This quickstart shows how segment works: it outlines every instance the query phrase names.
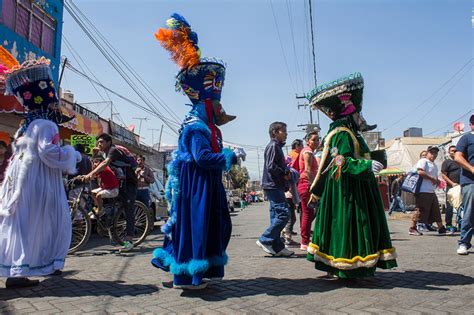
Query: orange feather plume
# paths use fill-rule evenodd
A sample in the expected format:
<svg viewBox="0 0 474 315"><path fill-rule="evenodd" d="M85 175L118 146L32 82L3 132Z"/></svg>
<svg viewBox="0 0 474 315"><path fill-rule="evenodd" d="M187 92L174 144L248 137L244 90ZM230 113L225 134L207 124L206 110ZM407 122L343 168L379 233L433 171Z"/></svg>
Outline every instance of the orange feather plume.
<svg viewBox="0 0 474 315"><path fill-rule="evenodd" d="M9 69L13 68L15 66L19 66L19 62L2 46L0 46L0 64L2 64Z"/></svg>
<svg viewBox="0 0 474 315"><path fill-rule="evenodd" d="M188 29L184 27L180 27L176 29L167 29L161 28L154 34L156 39L160 41L161 46L163 47L171 53L171 58L181 69L188 68L192 67L200 62L200 56L199 51L190 39L188 33Z"/></svg>

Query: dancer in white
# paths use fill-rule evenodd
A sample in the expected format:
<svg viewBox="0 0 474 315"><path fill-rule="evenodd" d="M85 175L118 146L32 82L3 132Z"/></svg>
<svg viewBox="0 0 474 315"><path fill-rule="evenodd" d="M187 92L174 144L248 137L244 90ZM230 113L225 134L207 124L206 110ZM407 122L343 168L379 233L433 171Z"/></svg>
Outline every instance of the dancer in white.
<svg viewBox="0 0 474 315"><path fill-rule="evenodd" d="M63 267L71 239L71 221L67 199L62 179L63 171L74 173L76 162L80 161L80 154L70 146L60 146L60 141L58 124L65 122L58 105L58 101L48 62L45 58L35 61L30 61L6 71L6 95L15 95L17 99L26 109L25 119L16 134L10 163L5 174L5 179L0 189L0 277L7 277L6 288L24 287L38 284L39 280L31 280L26 277L58 274Z"/></svg>

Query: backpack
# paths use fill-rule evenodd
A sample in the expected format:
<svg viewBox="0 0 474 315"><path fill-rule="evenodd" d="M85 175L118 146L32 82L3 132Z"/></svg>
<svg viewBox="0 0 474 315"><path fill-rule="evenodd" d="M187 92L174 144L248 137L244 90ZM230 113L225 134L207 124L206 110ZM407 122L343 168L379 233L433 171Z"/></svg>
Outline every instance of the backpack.
<svg viewBox="0 0 474 315"><path fill-rule="evenodd" d="M122 161L115 161L110 166L119 180L123 179L127 179L135 183L137 182L135 171L138 165L137 161L130 151L126 148L122 146L118 145L113 145L121 154L124 157L128 160L126 163Z"/></svg>

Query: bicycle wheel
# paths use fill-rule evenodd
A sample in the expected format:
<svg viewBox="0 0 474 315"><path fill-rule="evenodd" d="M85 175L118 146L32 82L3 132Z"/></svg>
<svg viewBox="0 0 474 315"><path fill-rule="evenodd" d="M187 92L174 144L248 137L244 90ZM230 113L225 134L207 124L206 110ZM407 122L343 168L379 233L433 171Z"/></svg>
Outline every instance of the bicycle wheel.
<svg viewBox="0 0 474 315"><path fill-rule="evenodd" d="M135 223L133 243L135 247L136 246L142 243L148 235L151 229L152 221L151 213L147 207L142 202L136 201L135 204ZM126 235L126 218L125 211L122 207L114 216L113 223L111 228L112 236L115 242L122 245L125 239Z"/></svg>
<svg viewBox="0 0 474 315"><path fill-rule="evenodd" d="M77 204L70 202L70 206L72 225L72 230L71 243L67 254L71 254L77 251L85 244L86 244L90 236L92 227L91 221L85 209L81 207Z"/></svg>

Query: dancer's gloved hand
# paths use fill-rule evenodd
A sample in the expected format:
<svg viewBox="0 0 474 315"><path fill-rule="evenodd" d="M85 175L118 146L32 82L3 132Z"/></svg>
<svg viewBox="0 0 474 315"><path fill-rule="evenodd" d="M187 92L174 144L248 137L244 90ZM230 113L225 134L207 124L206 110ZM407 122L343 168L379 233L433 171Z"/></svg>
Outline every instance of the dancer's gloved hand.
<svg viewBox="0 0 474 315"><path fill-rule="evenodd" d="M241 161L245 161L246 157L246 153L243 148L239 147L237 149L236 147L233 151L237 158L239 159L239 158L243 160Z"/></svg>
<svg viewBox="0 0 474 315"><path fill-rule="evenodd" d="M373 173L378 173L384 168L383 164L375 160L372 160L372 169Z"/></svg>

